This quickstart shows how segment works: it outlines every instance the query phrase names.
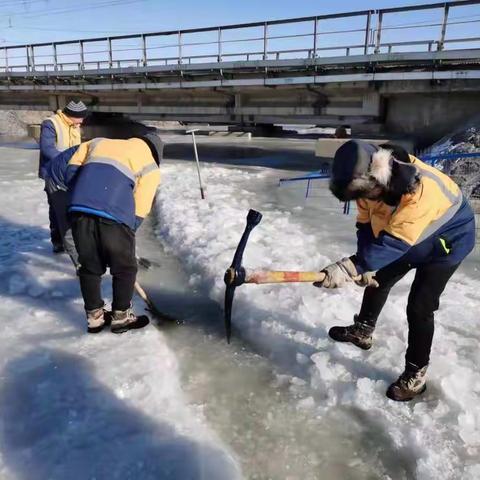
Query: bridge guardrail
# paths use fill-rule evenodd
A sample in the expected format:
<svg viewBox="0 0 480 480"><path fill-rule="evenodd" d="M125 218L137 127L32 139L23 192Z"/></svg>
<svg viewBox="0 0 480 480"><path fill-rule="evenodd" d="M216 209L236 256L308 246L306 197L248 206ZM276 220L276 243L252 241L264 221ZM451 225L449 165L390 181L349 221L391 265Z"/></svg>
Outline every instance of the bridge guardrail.
<svg viewBox="0 0 480 480"><path fill-rule="evenodd" d="M341 52L344 56L386 53L392 54L416 51L428 52L441 51L454 44L457 49L466 49L480 46L480 37L476 33L480 24L480 9L472 11L473 7L480 7L480 0L463 0L424 5L352 12L297 18L173 31L137 34L24 45L13 45L0 48L0 72L38 72L99 69L104 66L108 68L142 67L160 65L181 65L206 62L219 63L231 58L246 62L256 60L278 60L296 58L311 60ZM402 37L414 29L413 39L403 42ZM429 11L428 21L422 14ZM460 12L455 17L452 12Z"/></svg>

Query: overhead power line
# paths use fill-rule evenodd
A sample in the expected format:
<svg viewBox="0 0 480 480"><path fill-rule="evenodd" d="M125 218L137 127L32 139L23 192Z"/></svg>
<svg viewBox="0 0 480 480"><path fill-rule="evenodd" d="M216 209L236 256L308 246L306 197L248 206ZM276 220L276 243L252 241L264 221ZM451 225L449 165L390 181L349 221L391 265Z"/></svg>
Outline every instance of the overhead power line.
<svg viewBox="0 0 480 480"><path fill-rule="evenodd" d="M25 19L35 18L45 16L59 15L96 9L131 5L143 2L146 0L108 0L104 1L98 1L92 4L79 4L79 5L66 8L55 8L49 9L47 8L30 12L17 12L1 14L0 17L11 17L9 18L19 17Z"/></svg>

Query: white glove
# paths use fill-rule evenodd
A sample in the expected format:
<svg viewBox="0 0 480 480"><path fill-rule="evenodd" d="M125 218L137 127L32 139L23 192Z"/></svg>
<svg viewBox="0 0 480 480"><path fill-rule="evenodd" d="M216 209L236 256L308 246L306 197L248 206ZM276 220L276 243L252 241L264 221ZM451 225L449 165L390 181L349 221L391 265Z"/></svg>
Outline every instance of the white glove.
<svg viewBox="0 0 480 480"><path fill-rule="evenodd" d="M317 287L332 288L338 288L342 287L347 283L355 281L360 277L353 262L348 258L343 258L343 259L326 267L321 271L327 275L322 282L315 282L313 285Z"/></svg>

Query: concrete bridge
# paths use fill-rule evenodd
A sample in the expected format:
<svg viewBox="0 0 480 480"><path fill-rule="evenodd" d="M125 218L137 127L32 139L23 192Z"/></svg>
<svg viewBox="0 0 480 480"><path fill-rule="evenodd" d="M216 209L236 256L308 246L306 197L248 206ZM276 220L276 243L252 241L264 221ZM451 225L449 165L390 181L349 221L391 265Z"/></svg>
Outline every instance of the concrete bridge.
<svg viewBox="0 0 480 480"><path fill-rule="evenodd" d="M83 98L93 111L123 113L139 118L226 123L246 125L289 123L329 126L347 125L358 131L369 133L383 130L413 135L425 141L436 138L470 115L477 114L480 96L480 0L439 2L427 5L360 11L291 19L193 29L6 47L0 48L0 109L55 109L63 106L67 98L73 95Z"/></svg>

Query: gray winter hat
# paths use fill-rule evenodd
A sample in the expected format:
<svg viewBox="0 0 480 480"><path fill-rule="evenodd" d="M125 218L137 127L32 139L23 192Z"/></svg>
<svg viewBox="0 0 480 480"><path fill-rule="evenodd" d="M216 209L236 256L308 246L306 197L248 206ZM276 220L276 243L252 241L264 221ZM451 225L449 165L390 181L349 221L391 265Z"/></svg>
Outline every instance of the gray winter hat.
<svg viewBox="0 0 480 480"><path fill-rule="evenodd" d="M155 162L156 162L158 166L163 158L163 152L164 144L158 134L152 133L146 133L148 134L138 137L142 140L148 145L150 149Z"/></svg>
<svg viewBox="0 0 480 480"><path fill-rule="evenodd" d="M85 104L81 101L72 100L64 107L63 112L64 114L70 117L77 118L84 118L88 115L88 110Z"/></svg>
<svg viewBox="0 0 480 480"><path fill-rule="evenodd" d="M330 184L330 190L339 200L344 201L351 200L360 196L363 191L376 187L376 181L372 179L370 180L368 174L373 154L378 151L377 147L371 144L358 140L350 140L345 143L336 151L333 162L331 179Z"/></svg>

